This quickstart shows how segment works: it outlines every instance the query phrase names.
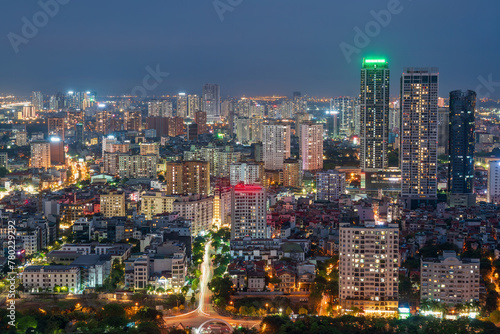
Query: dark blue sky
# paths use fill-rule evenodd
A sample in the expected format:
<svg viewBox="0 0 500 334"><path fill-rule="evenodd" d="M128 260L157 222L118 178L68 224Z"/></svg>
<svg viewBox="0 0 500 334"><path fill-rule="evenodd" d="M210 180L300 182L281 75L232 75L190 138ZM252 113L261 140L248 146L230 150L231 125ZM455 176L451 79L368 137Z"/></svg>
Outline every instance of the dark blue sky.
<svg viewBox="0 0 500 334"><path fill-rule="evenodd" d="M0 9L0 93L28 94L33 90L40 90L47 95L57 91L94 89L99 94L123 94L131 91L147 75L146 66L157 67L171 74L151 94L176 93L180 91L199 94L204 82L220 83L222 95L291 94L295 89L309 95L330 96L359 94L359 70L363 56L378 55L386 57L390 61L392 94L397 97L401 70L407 66L436 66L440 68L440 95L445 96L453 89L475 89L481 84L480 77L500 82L499 41L500 21L498 17L500 6L498 0L473 1L457 0L400 0L401 12L393 15L390 22L348 63L339 46L343 42L354 45L355 26L364 30L367 23L374 20L369 11L385 10L391 1L353 0L218 0L223 3L242 3L225 13L221 22L211 0L72 0L61 7L59 12L15 53L7 36L11 32L22 36L23 16L31 20L41 8L37 1L3 0ZM490 88L492 97L500 97L500 84ZM489 92L484 88L481 95Z"/></svg>

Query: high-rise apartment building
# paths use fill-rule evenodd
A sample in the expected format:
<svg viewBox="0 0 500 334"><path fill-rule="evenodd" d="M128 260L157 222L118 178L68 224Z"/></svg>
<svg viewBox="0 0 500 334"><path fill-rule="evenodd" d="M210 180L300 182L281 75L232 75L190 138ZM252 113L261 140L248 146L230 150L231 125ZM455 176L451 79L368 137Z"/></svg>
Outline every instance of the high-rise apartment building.
<svg viewBox="0 0 500 334"><path fill-rule="evenodd" d="M149 143L140 143L140 155L147 155L152 154L158 156L159 156L159 146L160 146L158 142L153 142Z"/></svg>
<svg viewBox="0 0 500 334"><path fill-rule="evenodd" d="M46 141L33 141L31 144L31 168L51 168L51 161L50 142Z"/></svg>
<svg viewBox="0 0 500 334"><path fill-rule="evenodd" d="M126 213L125 192L121 191L116 191L103 194L100 195L100 211L104 217L125 217Z"/></svg>
<svg viewBox="0 0 500 334"><path fill-rule="evenodd" d="M124 112L124 130L129 131L141 131L142 127L142 115L140 111L128 111Z"/></svg>
<svg viewBox="0 0 500 334"><path fill-rule="evenodd" d="M264 124L262 137L263 145L263 157L266 169L273 170L277 170L282 169L284 160L290 157L290 136L291 132L290 125L278 122L273 122L268 124Z"/></svg>
<svg viewBox="0 0 500 334"><path fill-rule="evenodd" d="M399 230L398 224L378 225L373 224L357 225L344 224L340 225L339 259L339 275L340 301L343 309L359 308L364 310L365 314L382 314L386 315L396 313L398 309Z"/></svg>
<svg viewBox="0 0 500 334"><path fill-rule="evenodd" d="M27 136L28 138L27 131L17 131L15 137L16 143L15 141L16 146L26 146L28 145L28 141Z"/></svg>
<svg viewBox="0 0 500 334"><path fill-rule="evenodd" d="M345 97L341 96L341 97L332 98L330 102L330 111L332 112L338 111L339 124L338 129L340 134L348 136L352 135L354 131L355 123L354 115L355 111L356 99L349 97ZM334 114L331 115L334 116Z"/></svg>
<svg viewBox="0 0 500 334"><path fill-rule="evenodd" d="M36 113L37 112L43 111L43 104L44 106L43 99L43 95L40 91L34 92L36 91L32 92L32 102L31 104L34 108Z"/></svg>
<svg viewBox="0 0 500 334"><path fill-rule="evenodd" d="M300 160L292 159L284 159L283 176L283 186L286 187L298 188L302 187L302 163Z"/></svg>
<svg viewBox="0 0 500 334"><path fill-rule="evenodd" d="M443 255L437 258L424 258L421 262L421 299L424 300L428 299L447 304L449 306L454 306L460 303L478 302L480 294L480 259L460 259L454 251L443 251Z"/></svg>
<svg viewBox="0 0 500 334"><path fill-rule="evenodd" d="M207 116L206 112L199 110L194 112L194 121L198 126L197 130L198 134L203 134L208 133L207 120Z"/></svg>
<svg viewBox="0 0 500 334"><path fill-rule="evenodd" d="M232 163L230 166L230 185L236 185L242 182L245 184L262 184L262 180L264 177L264 167L263 163Z"/></svg>
<svg viewBox="0 0 500 334"><path fill-rule="evenodd" d="M148 102L148 117L173 117L173 105L172 101L168 100L158 100L154 99Z"/></svg>
<svg viewBox="0 0 500 334"><path fill-rule="evenodd" d="M188 95L188 117L192 119L195 119L196 112L201 111L200 98L198 95Z"/></svg>
<svg viewBox="0 0 500 334"><path fill-rule="evenodd" d="M47 119L48 129L48 135L51 136L55 136L60 137L63 141L65 137L65 118L63 117L50 117Z"/></svg>
<svg viewBox="0 0 500 334"><path fill-rule="evenodd" d="M492 160L494 161L489 161L488 176L487 202L492 203L496 204L500 203L500 160Z"/></svg>
<svg viewBox="0 0 500 334"><path fill-rule="evenodd" d="M205 84L203 87L203 97L202 95L203 103L203 111L205 111L209 120L213 120L220 117L220 89L219 85L215 84Z"/></svg>
<svg viewBox="0 0 500 334"><path fill-rule="evenodd" d="M406 68L401 78L401 146L400 159L402 174L402 180L401 199L408 208L417 206L421 204L435 202L437 198L437 154L438 82L439 74L437 68Z"/></svg>
<svg viewBox="0 0 500 334"><path fill-rule="evenodd" d="M448 173L448 190L450 194L450 205L453 206L457 204L457 199L466 199L458 202L467 206L475 204L474 185L474 161L475 139L475 117L476 95L474 91L463 92L458 90L450 92L449 141L449 147L450 163Z"/></svg>
<svg viewBox="0 0 500 334"><path fill-rule="evenodd" d="M183 161L183 193L188 194L198 194L206 196L210 195L210 166L208 162L202 161Z"/></svg>
<svg viewBox="0 0 500 334"><path fill-rule="evenodd" d="M217 185L214 190L214 200L213 204L214 224L219 227L225 226L229 227L231 220L231 187L221 185Z"/></svg>
<svg viewBox="0 0 500 334"><path fill-rule="evenodd" d="M9 166L8 165L8 153L6 152L0 152L0 167L4 167L5 168L8 170Z"/></svg>
<svg viewBox="0 0 500 334"><path fill-rule="evenodd" d="M437 156L444 155L449 155L449 142L450 136L449 138L450 124L450 112L449 108L438 108L438 149Z"/></svg>
<svg viewBox="0 0 500 334"><path fill-rule="evenodd" d="M168 195L164 193L160 192L151 192L145 194L141 196L141 208L140 213L145 215L146 219L150 220L154 216L160 214L166 213L170 213L174 211L173 207L173 203L178 197Z"/></svg>
<svg viewBox="0 0 500 334"><path fill-rule="evenodd" d="M320 200L333 201L338 200L341 195L345 194L346 190L345 181L345 173L341 173L335 170L329 170L327 171L321 171L316 174L316 183L317 199Z"/></svg>
<svg viewBox="0 0 500 334"><path fill-rule="evenodd" d="M188 113L187 115L188 110L187 97L185 93L179 93L177 96L177 101L176 116L181 118L183 119L188 117Z"/></svg>
<svg viewBox="0 0 500 334"><path fill-rule="evenodd" d="M118 171L120 178L144 178L157 179L157 170L158 156L154 155L140 155L120 154L118 157Z"/></svg>
<svg viewBox="0 0 500 334"><path fill-rule="evenodd" d="M183 188L183 162L166 162L166 168L165 172L166 194L169 195L179 195L184 193Z"/></svg>
<svg viewBox="0 0 500 334"><path fill-rule="evenodd" d="M248 236L254 239L260 239L267 238L267 230L266 213L267 207L266 202L267 198L265 188L255 185L246 185L240 184L232 187L231 204L231 240L240 239Z"/></svg>
<svg viewBox="0 0 500 334"><path fill-rule="evenodd" d="M315 171L323 169L323 124L317 124L310 122L305 122L300 125L300 130L301 134L300 139L300 154L303 164L303 171Z"/></svg>
<svg viewBox="0 0 500 334"><path fill-rule="evenodd" d="M50 154L51 164L54 165L65 165L65 156L64 143L62 139L60 137L56 136L52 136L49 140L50 140Z"/></svg>
<svg viewBox="0 0 500 334"><path fill-rule="evenodd" d="M34 106L26 105L24 105L22 111L22 119L35 119L36 117L36 111Z"/></svg>
<svg viewBox="0 0 500 334"><path fill-rule="evenodd" d="M196 236L201 232L207 232L211 230L213 223L213 197L209 197L198 195L194 195L190 196L182 196L172 203L174 212L178 212L180 216L191 221L191 228L192 234Z"/></svg>
<svg viewBox="0 0 500 334"><path fill-rule="evenodd" d="M360 117L360 154L361 168L365 171L375 171L384 170L388 165L387 149L389 129L388 127L389 121L390 72L388 64L385 59L364 59L361 71Z"/></svg>

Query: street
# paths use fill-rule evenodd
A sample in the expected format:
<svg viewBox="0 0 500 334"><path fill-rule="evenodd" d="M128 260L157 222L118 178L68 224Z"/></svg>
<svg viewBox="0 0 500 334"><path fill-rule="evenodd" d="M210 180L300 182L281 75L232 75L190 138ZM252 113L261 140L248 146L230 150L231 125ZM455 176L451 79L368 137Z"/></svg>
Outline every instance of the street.
<svg viewBox="0 0 500 334"><path fill-rule="evenodd" d="M212 319L215 320L222 320L217 323L223 324L225 322L233 327L243 326L244 327L254 327L259 325L260 320L237 320L227 317L219 315L213 308L210 302L211 293L208 284L212 275L212 267L209 253L211 242L207 242L205 246L205 252L203 261L201 265L200 291L199 300L199 305L197 309L182 315L171 317L164 317L165 324L168 326L175 326L179 324L192 327L198 327L203 324Z"/></svg>

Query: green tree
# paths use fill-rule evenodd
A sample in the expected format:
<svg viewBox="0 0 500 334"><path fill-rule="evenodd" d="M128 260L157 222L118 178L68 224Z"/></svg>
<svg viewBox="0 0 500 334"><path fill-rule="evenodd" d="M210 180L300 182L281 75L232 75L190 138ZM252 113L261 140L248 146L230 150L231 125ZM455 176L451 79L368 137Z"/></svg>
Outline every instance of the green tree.
<svg viewBox="0 0 500 334"><path fill-rule="evenodd" d="M492 323L497 324L500 322L500 311L498 310L494 310L496 311L491 312L489 318L489 319Z"/></svg>
<svg viewBox="0 0 500 334"><path fill-rule="evenodd" d="M248 309L246 306L240 306L238 312L239 310L239 314L245 316L249 314Z"/></svg>
<svg viewBox="0 0 500 334"><path fill-rule="evenodd" d="M290 318L282 315L271 315L273 316L268 316L263 319L261 323L261 332L264 334L271 334L280 333L280 331L281 327L291 323Z"/></svg>
<svg viewBox="0 0 500 334"><path fill-rule="evenodd" d="M26 316L19 318L19 319L17 323L17 329L21 331L23 334L29 328L34 328L36 329L38 324L37 320L32 316Z"/></svg>
<svg viewBox="0 0 500 334"><path fill-rule="evenodd" d="M138 324L138 328L137 329L139 334L161 334L161 330L158 325L154 322L142 322Z"/></svg>
<svg viewBox="0 0 500 334"><path fill-rule="evenodd" d="M10 172L6 169L8 168L2 167L0 167L0 177L4 177Z"/></svg>
<svg viewBox="0 0 500 334"><path fill-rule="evenodd" d="M218 306L225 306L230 298L232 291L232 285L233 285L232 281L228 275L222 277L215 277L209 282L208 286L212 291L214 296L215 304Z"/></svg>

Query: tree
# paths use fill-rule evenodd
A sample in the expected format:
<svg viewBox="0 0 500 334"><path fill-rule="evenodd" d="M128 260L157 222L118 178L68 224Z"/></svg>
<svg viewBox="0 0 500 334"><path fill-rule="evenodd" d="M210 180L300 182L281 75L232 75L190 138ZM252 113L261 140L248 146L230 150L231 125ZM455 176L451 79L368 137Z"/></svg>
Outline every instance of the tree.
<svg viewBox="0 0 500 334"><path fill-rule="evenodd" d="M248 316L248 308L245 306L240 306L239 310L238 310L240 315L246 316L247 314Z"/></svg>
<svg viewBox="0 0 500 334"><path fill-rule="evenodd" d="M161 331L157 324L154 322L140 322L138 326L138 332L142 334L161 334Z"/></svg>
<svg viewBox="0 0 500 334"><path fill-rule="evenodd" d="M485 310L488 312L492 312L498 309L498 302L499 294L494 290L490 290L487 295L485 305Z"/></svg>
<svg viewBox="0 0 500 334"><path fill-rule="evenodd" d="M289 316L293 313L293 309L292 311L291 307L288 306L285 311L285 314Z"/></svg>
<svg viewBox="0 0 500 334"><path fill-rule="evenodd" d="M24 316L18 320L17 327L17 329L21 331L22 333L26 332L28 328L34 328L36 329L38 324L37 320L32 316Z"/></svg>
<svg viewBox="0 0 500 334"><path fill-rule="evenodd" d="M185 331L181 329L174 329L176 328L172 329L167 333L170 334L186 334L186 331Z"/></svg>
<svg viewBox="0 0 500 334"><path fill-rule="evenodd" d="M8 168L2 167L0 167L0 177L4 177L10 172L6 169Z"/></svg>
<svg viewBox="0 0 500 334"><path fill-rule="evenodd" d="M126 313L124 308L118 304L110 303L112 304L106 304L103 308L102 314L103 320L102 320L106 325L114 328L118 328L122 327L126 325L128 321L126 317Z"/></svg>
<svg viewBox="0 0 500 334"><path fill-rule="evenodd" d="M489 319L492 323L497 324L500 322L500 311L498 310L494 310L496 311L491 312L489 318Z"/></svg>
<svg viewBox="0 0 500 334"><path fill-rule="evenodd" d="M261 323L261 332L265 334L269 333L270 334L279 333L282 326L286 325L291 323L290 318L282 315L273 315L264 318Z"/></svg>
<svg viewBox="0 0 500 334"><path fill-rule="evenodd" d="M307 309L301 307L298 312L300 316L301 315L307 315L308 312Z"/></svg>
<svg viewBox="0 0 500 334"><path fill-rule="evenodd" d="M233 285L232 281L228 275L222 277L215 277L209 282L208 287L212 290L214 297L216 306L223 306L227 304L227 302L230 298L232 291L232 285Z"/></svg>

